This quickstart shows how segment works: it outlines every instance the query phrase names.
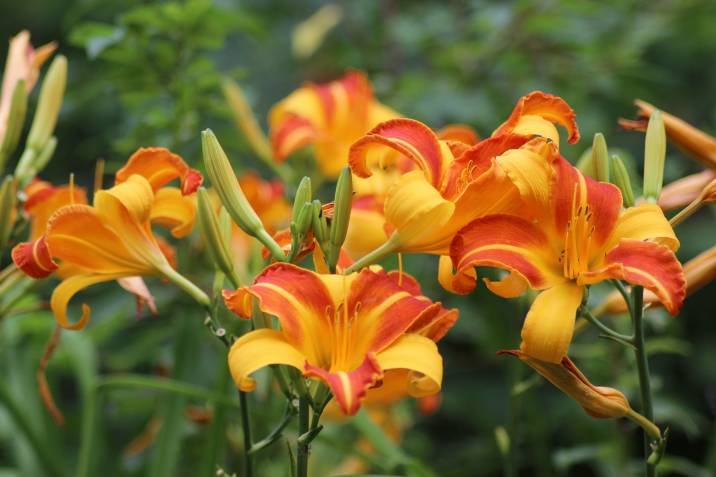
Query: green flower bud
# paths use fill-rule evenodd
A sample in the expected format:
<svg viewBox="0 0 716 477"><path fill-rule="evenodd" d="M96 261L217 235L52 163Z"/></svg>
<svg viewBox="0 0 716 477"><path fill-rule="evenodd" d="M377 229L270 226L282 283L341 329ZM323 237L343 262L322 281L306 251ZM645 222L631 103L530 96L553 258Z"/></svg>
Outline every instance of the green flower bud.
<svg viewBox="0 0 716 477"><path fill-rule="evenodd" d="M67 58L59 54L53 61L48 70L41 87L38 104L29 134L27 140L27 147L37 151L42 150L54 131L61 107L65 89L67 74Z"/></svg>
<svg viewBox="0 0 716 477"><path fill-rule="evenodd" d="M303 238L311 228L313 211L313 207L312 203L308 202L304 202L303 206L298 214L298 216L295 222L296 226L296 230L298 234Z"/></svg>
<svg viewBox="0 0 716 477"><path fill-rule="evenodd" d="M217 268L219 269L234 282L238 283L237 277L227 242L221 226L213 208L213 205L205 188L201 187L198 191L198 196L197 217L201 233L206 242L208 252Z"/></svg>
<svg viewBox="0 0 716 477"><path fill-rule="evenodd" d="M624 207L629 207L633 206L635 202L634 195L631 184L631 180L628 172L623 162L620 157L616 155L611 156L612 182L621 190Z"/></svg>
<svg viewBox="0 0 716 477"><path fill-rule="evenodd" d="M7 176L0 186L0 252L3 251L11 235L16 215L16 194L15 183L12 176Z"/></svg>
<svg viewBox="0 0 716 477"><path fill-rule="evenodd" d="M341 248L345 240L347 233L352 205L353 186L352 185L352 175L349 167L345 167L341 173L337 181L334 202L334 213L330 228L329 239L329 247L327 261L332 268L337 262Z"/></svg>
<svg viewBox="0 0 716 477"><path fill-rule="evenodd" d="M261 241L269 250L275 259L283 261L285 257L281 248L266 231L260 219L244 195L227 156L212 131L208 129L202 132L202 151L207 174L218 194L222 203L233 220L243 231Z"/></svg>
<svg viewBox="0 0 716 477"><path fill-rule="evenodd" d="M599 181L605 182L609 182L610 178L610 161L606 142L602 133L596 133L594 136L591 154L592 161L593 178Z"/></svg>
<svg viewBox="0 0 716 477"><path fill-rule="evenodd" d="M312 203L312 227L315 238L317 239L322 248L324 248L327 242L329 234L329 229L327 221L322 211L322 203L316 198Z"/></svg>
<svg viewBox="0 0 716 477"><path fill-rule="evenodd" d="M666 138L664 125L662 115L659 110L655 110L650 117L646 132L645 142L643 196L649 200L655 202L658 198L662 189L665 158Z"/></svg>
<svg viewBox="0 0 716 477"><path fill-rule="evenodd" d="M0 147L0 172L2 172L8 158L15 150L18 144L23 127L27 109L27 94L25 90L25 81L20 79L17 83L12 95L4 137L0 138L1 142Z"/></svg>
<svg viewBox="0 0 716 477"><path fill-rule="evenodd" d="M303 208L305 203L311 203L312 192L311 181L309 177L304 176L301 180L297 189L294 200L292 214L292 220L297 223L298 219L298 216Z"/></svg>

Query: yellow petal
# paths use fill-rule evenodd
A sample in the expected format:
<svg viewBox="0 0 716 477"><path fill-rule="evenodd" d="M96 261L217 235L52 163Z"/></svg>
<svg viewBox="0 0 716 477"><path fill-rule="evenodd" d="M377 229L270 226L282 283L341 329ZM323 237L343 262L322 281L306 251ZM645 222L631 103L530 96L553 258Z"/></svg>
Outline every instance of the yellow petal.
<svg viewBox="0 0 716 477"><path fill-rule="evenodd" d="M366 208L359 205L366 198L358 198L354 200L353 207L351 211L349 224L346 239L344 243L344 247L352 259L357 259L363 256L382 245L388 239L385 229L385 218L381 210L367 204Z"/></svg>
<svg viewBox="0 0 716 477"><path fill-rule="evenodd" d="M165 187L160 189L156 192L153 205L150 214L150 222L157 223L171 229L171 233L174 237L179 238L184 237L191 233L196 216L196 198L193 196L183 195L180 189L171 187Z"/></svg>
<svg viewBox="0 0 716 477"><path fill-rule="evenodd" d="M229 351L228 360L231 374L238 388L243 391L252 391L256 385L255 380L249 376L260 368L273 364L281 364L288 365L303 371L306 358L300 351L286 341L281 333L275 330L267 329L262 329L246 333L234 343Z"/></svg>
<svg viewBox="0 0 716 477"><path fill-rule="evenodd" d="M68 278L61 282L54 290L51 298L50 305L56 320L59 325L66 329L77 330L84 328L90 316L90 309L88 305L82 304L82 314L81 318L71 323L67 316L67 306L72 297L79 291L94 284L114 280L122 277L126 275L120 273L106 274L90 274L75 275Z"/></svg>
<svg viewBox="0 0 716 477"><path fill-rule="evenodd" d="M604 248L604 252L607 252L617 245L623 239L628 239L645 240L650 239L668 247L673 251L678 250L680 244L671 226L658 205L649 203L644 203L628 209L621 214Z"/></svg>
<svg viewBox="0 0 716 477"><path fill-rule="evenodd" d="M434 342L428 338L415 334L404 334L390 346L377 354L376 358L381 368L385 371L393 369L405 369L413 371L407 383L407 392L414 397L421 397L435 394L440 391L443 371L442 359Z"/></svg>
<svg viewBox="0 0 716 477"><path fill-rule="evenodd" d="M521 333L522 339L521 351L525 354L544 361L558 364L567 353L573 334L576 311L581 304L584 288L570 281L559 284L540 293L533 303L526 317Z"/></svg>
<svg viewBox="0 0 716 477"><path fill-rule="evenodd" d="M385 213L387 221L394 227L403 251L434 251L436 247L445 249L451 237L444 237L442 233L443 226L450 220L455 208L453 203L444 199L440 194L426 179L423 171L417 170L403 175L393 186L389 192L385 205Z"/></svg>
<svg viewBox="0 0 716 477"><path fill-rule="evenodd" d="M520 134L528 136L537 135L550 139L559 148L559 134L554 124L548 120L536 115L524 115L519 120L512 130L513 133Z"/></svg>

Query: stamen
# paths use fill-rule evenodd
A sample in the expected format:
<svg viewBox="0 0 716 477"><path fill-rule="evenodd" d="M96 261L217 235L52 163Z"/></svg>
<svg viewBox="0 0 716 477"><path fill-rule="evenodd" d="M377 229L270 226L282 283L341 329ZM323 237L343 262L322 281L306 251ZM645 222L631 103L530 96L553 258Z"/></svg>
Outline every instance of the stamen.
<svg viewBox="0 0 716 477"><path fill-rule="evenodd" d="M69 183L70 195L70 204L73 205L75 204L74 195L74 173L70 173Z"/></svg>
<svg viewBox="0 0 716 477"><path fill-rule="evenodd" d="M102 159L98 159L96 163L94 182L94 190L93 188L94 193L102 189L105 161Z"/></svg>
<svg viewBox="0 0 716 477"><path fill-rule="evenodd" d="M398 285L402 287L403 281L403 270L402 253L398 253L398 262L399 272L398 281Z"/></svg>

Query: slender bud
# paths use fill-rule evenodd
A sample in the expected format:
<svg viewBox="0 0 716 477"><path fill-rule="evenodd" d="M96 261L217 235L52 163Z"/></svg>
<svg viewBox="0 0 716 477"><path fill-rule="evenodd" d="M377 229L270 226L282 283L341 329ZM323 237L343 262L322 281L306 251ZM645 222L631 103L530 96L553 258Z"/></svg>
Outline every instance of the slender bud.
<svg viewBox="0 0 716 477"><path fill-rule="evenodd" d="M27 94L25 90L25 81L20 79L17 83L12 95L10 107L4 136L0 133L1 144L0 147L0 174L3 170L6 162L8 158L15 150L18 144L23 127L27 109Z"/></svg>
<svg viewBox="0 0 716 477"><path fill-rule="evenodd" d="M610 168L608 151L605 139L602 133L596 133L594 136L591 154L592 158L593 178L602 182L609 182L610 178Z"/></svg>
<svg viewBox="0 0 716 477"><path fill-rule="evenodd" d="M307 233L311 228L313 211L313 204L309 202L304 202L303 206L298 214L297 218L295 222L296 232L299 234L300 238L304 238Z"/></svg>
<svg viewBox="0 0 716 477"><path fill-rule="evenodd" d="M665 156L666 139L663 119L660 111L655 110L651 115L648 123L645 140L643 196L651 201L656 201L660 194L663 183Z"/></svg>
<svg viewBox="0 0 716 477"><path fill-rule="evenodd" d="M635 204L634 196L631 184L631 180L627 170L623 162L619 156L613 155L611 158L611 166L612 172L611 177L612 181L620 190L622 194L624 207L631 207Z"/></svg>
<svg viewBox="0 0 716 477"><path fill-rule="evenodd" d="M205 188L201 187L198 191L198 204L197 213L200 230L206 242L208 252L216 266L228 277L235 276L235 272L233 262L231 258L227 242L224 239L220 224L218 220L211 201Z"/></svg>
<svg viewBox="0 0 716 477"><path fill-rule="evenodd" d="M352 203L353 188L352 185L352 174L349 167L345 167L342 171L337 181L334 202L334 210L333 217L330 228L329 239L328 261L329 265L335 265L338 259L341 248L346 238L349 222Z"/></svg>
<svg viewBox="0 0 716 477"><path fill-rule="evenodd" d="M231 166L229 160L212 131L208 129L202 132L202 150L207 173L220 198L222 203L233 220L243 231L261 241L275 258L284 262L285 256L281 248L265 229L260 219L248 201L242 190Z"/></svg>
<svg viewBox="0 0 716 477"><path fill-rule="evenodd" d="M253 150L260 158L270 161L272 156L271 147L269 142L266 136L259 126L254 114L241 88L234 82L227 78L222 81L222 90L230 108L237 128L243 133Z"/></svg>
<svg viewBox="0 0 716 477"><path fill-rule="evenodd" d="M312 191L311 182L310 177L304 176L301 180L298 186L295 196L293 205L292 218L293 222L297 222L299 213L303 210L305 203L311 203Z"/></svg>
<svg viewBox="0 0 716 477"><path fill-rule="evenodd" d="M12 176L7 176L0 186L0 252L2 252L7 244L13 228L16 216L16 197L15 184Z"/></svg>
<svg viewBox="0 0 716 477"><path fill-rule="evenodd" d="M27 141L27 147L38 151L42 150L54 131L62 103L65 89L67 74L67 58L59 54L53 61L48 70L41 88L37 107Z"/></svg>
<svg viewBox="0 0 716 477"><path fill-rule="evenodd" d="M316 198L312 203L312 227L315 238L317 239L322 248L325 247L327 240L328 240L329 230L326 218L322 212L322 207L321 202Z"/></svg>

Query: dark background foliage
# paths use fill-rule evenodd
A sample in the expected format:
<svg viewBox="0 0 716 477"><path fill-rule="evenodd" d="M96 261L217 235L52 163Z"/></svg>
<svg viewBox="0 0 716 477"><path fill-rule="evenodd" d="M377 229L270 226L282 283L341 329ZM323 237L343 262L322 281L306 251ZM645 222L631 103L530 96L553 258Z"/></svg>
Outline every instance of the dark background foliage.
<svg viewBox="0 0 716 477"><path fill-rule="evenodd" d="M351 66L368 72L378 97L393 108L436 127L452 122L468 123L486 137L509 113L518 97L536 88L563 96L576 111L584 140L562 150L574 162L600 130L638 171L644 143L641 134L618 131L616 119L633 115L632 99L640 97L709 131L716 129L716 3L709 0L596 2L587 0L502 1L338 1L344 17L309 58L297 59L291 52L291 32L326 2L285 0L156 2L125 0L29 0L0 3L0 38L6 39L24 28L31 29L35 46L55 39L70 62L68 90L57 131L59 147L43 178L62 183L73 170L79 183L90 184L96 159L105 158L110 174L139 146L168 146L199 166L199 130L211 126L231 155L237 170L256 168L269 178L233 126L219 86L222 74L240 81L264 125L268 108L306 80L330 80ZM225 353L201 326L201 316L187 300L156 280L149 285L157 296L160 314L135 320L132 299L113 285L97 286L82 295L93 305L93 320L85 332L65 334L48 372L68 424L55 428L39 402L33 374L53 325L49 312L38 312L6 317L0 327L1 385L17 399L58 467L71 476L78 465L96 469L86 475L214 475L217 466L238 473L237 409L225 408L221 426L199 424L184 417L187 405L205 406L206 401L143 388L113 387L106 377L127 372L170 376L214 393L227 393ZM461 309L461 319L441 345L446 363L441 409L431 416L420 416L411 402L402 403L394 417L406 427L401 447L441 476L525 475L626 476L640 473L640 433L627 422L591 420L579 407L517 361L495 355L496 350L517 347L525 303L503 301L481 290L469 297L446 296L435 282L436 260L432 257L405 257L408 270L420 278L428 295ZM660 475L711 476L716 470L716 333L712 284L690 298L678 319L652 311L648 325L657 422L670 428L670 441ZM594 383L619 387L639 406L632 354L589 331L578 337L570 354ZM31 449L0 410L0 476L45 475ZM329 475L340 457L355 451L353 426L329 423L312 456L316 475ZM678 229L684 260L715 244L716 225L712 211L706 209ZM179 251L181 270L195 270L194 280L210 288L205 260L190 242ZM259 455L259 475L284 475L285 443ZM668 149L667 182L699 168L674 149ZM259 414L267 422L279 420L282 406L268 402L265 389L254 397ZM154 425L159 430L148 448L128 456L127 444ZM378 457L372 470L389 474L385 457ZM408 464L393 470L401 475L422 475ZM43 288L34 300L46 299L50 288ZM628 327L625 316L614 323ZM268 432L268 422L256 431Z"/></svg>

